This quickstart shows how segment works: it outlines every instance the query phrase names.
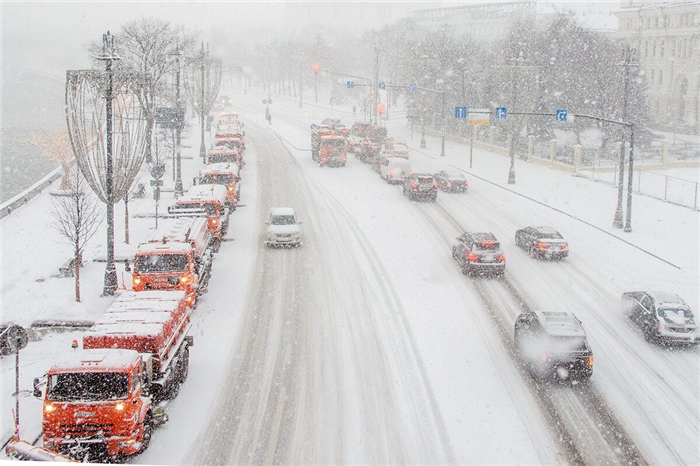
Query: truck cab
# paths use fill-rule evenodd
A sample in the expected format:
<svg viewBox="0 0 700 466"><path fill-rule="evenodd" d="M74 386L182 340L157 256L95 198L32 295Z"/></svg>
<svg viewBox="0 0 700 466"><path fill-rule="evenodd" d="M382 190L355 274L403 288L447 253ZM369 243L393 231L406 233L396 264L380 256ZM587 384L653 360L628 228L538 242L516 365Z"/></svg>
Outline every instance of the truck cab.
<svg viewBox="0 0 700 466"><path fill-rule="evenodd" d="M242 162L243 142L238 138L226 138L217 140L217 146L207 152L205 163L208 165L219 163L235 163L240 166Z"/></svg>
<svg viewBox="0 0 700 466"><path fill-rule="evenodd" d="M148 448L153 427L153 406L148 396L149 362L136 350L110 349L73 350L60 356L47 373L46 393L44 397L42 430L44 446L47 450L76 458L102 461L106 459L134 455ZM35 396L42 396L35 379Z"/></svg>
<svg viewBox="0 0 700 466"><path fill-rule="evenodd" d="M336 135L330 136L322 136L320 139L320 146L318 158L318 162L323 165L336 166L345 166L347 162L347 141L345 137Z"/></svg>
<svg viewBox="0 0 700 466"><path fill-rule="evenodd" d="M217 251L228 227L230 211L226 206L227 202L227 189L220 185L203 184L190 187L187 193L176 200L174 204L169 207L169 214L186 215L203 211L208 219L209 230L214 238L214 250Z"/></svg>
<svg viewBox="0 0 700 466"><path fill-rule="evenodd" d="M235 210L240 198L240 165L233 163L214 163L199 171L199 175L195 180L195 184L200 184L221 185L225 187L227 191L227 198L226 205Z"/></svg>

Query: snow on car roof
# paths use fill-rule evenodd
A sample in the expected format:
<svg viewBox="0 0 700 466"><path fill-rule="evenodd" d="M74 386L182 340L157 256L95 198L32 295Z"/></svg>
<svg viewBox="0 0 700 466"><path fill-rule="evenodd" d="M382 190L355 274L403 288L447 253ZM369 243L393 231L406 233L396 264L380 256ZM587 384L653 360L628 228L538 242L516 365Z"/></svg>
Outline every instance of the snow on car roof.
<svg viewBox="0 0 700 466"><path fill-rule="evenodd" d="M289 207L276 207L270 209L270 214L275 216L280 215L293 215L295 214L293 208Z"/></svg>
<svg viewBox="0 0 700 466"><path fill-rule="evenodd" d="M555 228L547 226L538 226L533 228L540 233L551 234L558 234L558 232Z"/></svg>
<svg viewBox="0 0 700 466"><path fill-rule="evenodd" d="M168 242L183 242L188 241L188 234L192 232L196 232L202 229L206 219L202 217L166 217L156 231L149 240L149 243L156 242L162 242L164 238Z"/></svg>
<svg viewBox="0 0 700 466"><path fill-rule="evenodd" d="M662 305L671 305L687 307L687 305L683 299L676 294L671 292L663 291L648 291L647 294L659 304Z"/></svg>
<svg viewBox="0 0 700 466"><path fill-rule="evenodd" d="M542 310L538 311L534 311L538 314L548 334L564 336L585 336L585 332L581 326L580 323L572 313L564 311L553 311Z"/></svg>
<svg viewBox="0 0 700 466"><path fill-rule="evenodd" d="M107 372L105 371L119 372L130 371L137 362L138 364L139 354L136 350L114 349L87 349L83 350L75 350L64 353L58 357L51 370L81 372L89 371L94 372Z"/></svg>

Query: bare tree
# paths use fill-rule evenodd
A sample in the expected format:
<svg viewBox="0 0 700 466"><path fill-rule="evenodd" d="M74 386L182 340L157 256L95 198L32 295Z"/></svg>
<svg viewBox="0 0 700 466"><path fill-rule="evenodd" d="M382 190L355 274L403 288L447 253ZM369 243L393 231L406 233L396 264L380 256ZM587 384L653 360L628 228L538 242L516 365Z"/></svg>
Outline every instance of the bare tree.
<svg viewBox="0 0 700 466"><path fill-rule="evenodd" d="M59 162L63 169L63 174L60 189L65 191L69 191L73 190L72 177L72 165L74 158L73 150L67 130L62 130L55 134L44 131L37 133L32 133L28 143L36 148L44 155Z"/></svg>
<svg viewBox="0 0 700 466"><path fill-rule="evenodd" d="M101 223L104 214L99 207L99 202L97 198L91 195L87 189L87 182L77 170L71 180L73 190L70 195L53 197L52 215L54 219L53 227L72 245L74 256L70 264L74 267L75 283L75 298L77 302L81 302L80 285L80 267L82 263L82 254L86 244L96 232Z"/></svg>

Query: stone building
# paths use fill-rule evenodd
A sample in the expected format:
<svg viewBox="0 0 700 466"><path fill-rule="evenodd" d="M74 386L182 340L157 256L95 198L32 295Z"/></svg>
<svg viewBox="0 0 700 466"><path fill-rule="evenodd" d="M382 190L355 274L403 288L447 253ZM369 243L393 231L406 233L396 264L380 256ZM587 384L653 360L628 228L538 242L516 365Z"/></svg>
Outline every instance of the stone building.
<svg viewBox="0 0 700 466"><path fill-rule="evenodd" d="M621 0L619 10L615 12L619 20L619 27L616 34L617 38L629 44L635 51L635 56L643 71L648 85L650 113L656 127L663 130L671 130L700 135L700 1L678 0L662 3L651 0Z"/></svg>

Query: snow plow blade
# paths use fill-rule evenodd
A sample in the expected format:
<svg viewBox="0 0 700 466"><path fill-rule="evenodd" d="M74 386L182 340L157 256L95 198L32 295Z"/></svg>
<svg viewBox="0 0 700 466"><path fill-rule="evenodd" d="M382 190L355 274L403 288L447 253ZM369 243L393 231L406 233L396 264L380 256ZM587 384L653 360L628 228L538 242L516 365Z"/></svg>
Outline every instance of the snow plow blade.
<svg viewBox="0 0 700 466"><path fill-rule="evenodd" d="M35 446L25 441L12 439L6 448L6 454L11 457L26 461L53 462L77 462L69 458L59 454L53 453L41 447Z"/></svg>

